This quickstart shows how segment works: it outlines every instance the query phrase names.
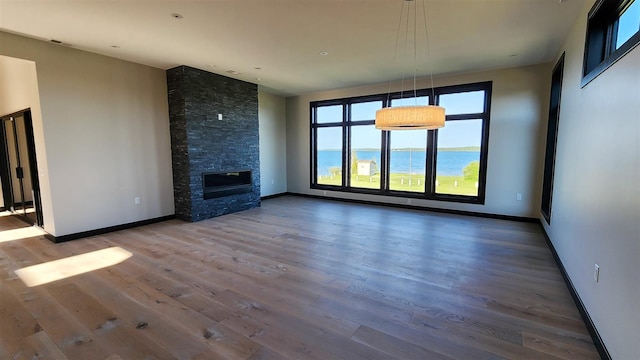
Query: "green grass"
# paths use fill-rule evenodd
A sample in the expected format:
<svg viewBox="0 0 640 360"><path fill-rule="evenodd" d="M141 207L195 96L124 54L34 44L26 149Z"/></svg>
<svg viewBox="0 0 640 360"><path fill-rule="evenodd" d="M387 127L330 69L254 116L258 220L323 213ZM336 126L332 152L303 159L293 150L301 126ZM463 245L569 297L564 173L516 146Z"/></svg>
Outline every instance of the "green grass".
<svg viewBox="0 0 640 360"><path fill-rule="evenodd" d="M466 181L463 176L437 176L437 183L436 192L440 194L468 195L473 196L477 196L477 189L475 185L476 181ZM424 175L411 175L411 177L407 174L390 174L390 189L397 191L424 192ZM351 187L357 188L380 189L380 174L370 176L353 176L351 183ZM322 177L318 180L318 184L327 185L341 185L341 176L334 176L334 178Z"/></svg>
<svg viewBox="0 0 640 360"><path fill-rule="evenodd" d="M476 181L466 181L463 176L437 176L438 185L436 192L442 194L465 195L476 196L478 195L478 191L476 187Z"/></svg>

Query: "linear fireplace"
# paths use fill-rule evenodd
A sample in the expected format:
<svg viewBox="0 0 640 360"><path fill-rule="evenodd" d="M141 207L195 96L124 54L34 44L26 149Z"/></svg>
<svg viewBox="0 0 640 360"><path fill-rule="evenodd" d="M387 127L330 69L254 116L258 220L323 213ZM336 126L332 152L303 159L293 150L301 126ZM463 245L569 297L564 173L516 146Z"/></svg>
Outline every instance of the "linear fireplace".
<svg viewBox="0 0 640 360"><path fill-rule="evenodd" d="M205 173L202 174L203 184L203 199L209 199L216 198L235 194L248 193L252 191L252 179L250 170L244 170L240 171L231 171L227 172Z"/></svg>
<svg viewBox="0 0 640 360"><path fill-rule="evenodd" d="M250 209L260 206L260 166L258 104L258 85L226 77L186 66L178 66L167 71L167 84L171 133L174 200L176 218L194 222ZM218 120L218 114L223 114L222 120Z"/></svg>

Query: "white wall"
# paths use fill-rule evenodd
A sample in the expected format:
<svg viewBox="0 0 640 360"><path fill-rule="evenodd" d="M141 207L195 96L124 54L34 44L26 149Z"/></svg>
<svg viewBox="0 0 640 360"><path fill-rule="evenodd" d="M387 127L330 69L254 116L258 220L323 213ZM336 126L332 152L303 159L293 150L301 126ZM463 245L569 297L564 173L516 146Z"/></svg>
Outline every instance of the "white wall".
<svg viewBox="0 0 640 360"><path fill-rule="evenodd" d="M589 1L572 30L561 51L566 51L563 87L559 125L551 223L546 229L578 293L612 357L616 359L640 359L640 135L640 47L637 47L586 86L580 87L587 13L595 1ZM600 280L597 284L593 278L594 266L600 265Z"/></svg>
<svg viewBox="0 0 640 360"><path fill-rule="evenodd" d="M539 176L542 166L541 152L546 131L546 115L548 108L550 81L550 64L435 78L435 86L454 85L493 80L493 85L487 177L486 200L484 205L465 204L411 199L412 205L496 214L537 218L539 214L541 181ZM389 83L379 85L309 94L287 99L287 182L289 192L318 195L324 195L323 191L310 189L310 117L309 103L313 101L385 93L389 91ZM403 204L407 204L408 199L326 191L326 196ZM417 87L430 87L430 83L421 78ZM516 193L523 193L523 201L516 201ZM393 84L392 91L399 90L398 84Z"/></svg>
<svg viewBox="0 0 640 360"><path fill-rule="evenodd" d="M261 197L287 192L286 151L286 107L284 98L264 91L260 88L258 93L259 107L259 123L260 157Z"/></svg>
<svg viewBox="0 0 640 360"><path fill-rule="evenodd" d="M44 42L0 32L0 55L24 59L35 62L41 109L41 118L34 114L34 129L36 133L36 149L43 195L45 230L55 236L59 236L174 214L168 110L165 71ZM36 100L30 96L29 103L18 106L37 108ZM135 196L141 197L141 204L134 205ZM3 81L2 88L9 86Z"/></svg>

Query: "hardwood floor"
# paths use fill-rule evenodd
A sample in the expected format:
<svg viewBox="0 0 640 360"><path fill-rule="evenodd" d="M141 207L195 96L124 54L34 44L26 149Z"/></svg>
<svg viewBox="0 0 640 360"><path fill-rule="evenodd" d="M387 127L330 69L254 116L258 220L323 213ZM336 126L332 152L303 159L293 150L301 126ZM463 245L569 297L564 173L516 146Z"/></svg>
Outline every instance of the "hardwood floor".
<svg viewBox="0 0 640 360"><path fill-rule="evenodd" d="M286 196L264 201L261 208L194 223L175 220L55 245L41 236L2 242L4 231L26 225L8 216L0 218L0 359L409 359L599 359L595 348L555 264L538 225ZM21 268L116 246L134 255L116 265L29 288L14 272Z"/></svg>

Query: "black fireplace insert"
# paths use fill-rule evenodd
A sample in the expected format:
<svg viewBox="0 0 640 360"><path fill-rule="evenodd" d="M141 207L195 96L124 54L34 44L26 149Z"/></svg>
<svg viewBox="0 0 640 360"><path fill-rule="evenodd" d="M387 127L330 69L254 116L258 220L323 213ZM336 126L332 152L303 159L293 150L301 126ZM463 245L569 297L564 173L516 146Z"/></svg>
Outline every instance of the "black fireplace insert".
<svg viewBox="0 0 640 360"><path fill-rule="evenodd" d="M250 170L242 170L240 171L230 171L226 172L204 173L202 174L203 184L203 195L204 199L209 199L238 194L252 192L252 179Z"/></svg>

